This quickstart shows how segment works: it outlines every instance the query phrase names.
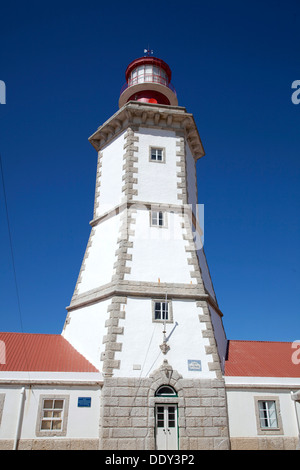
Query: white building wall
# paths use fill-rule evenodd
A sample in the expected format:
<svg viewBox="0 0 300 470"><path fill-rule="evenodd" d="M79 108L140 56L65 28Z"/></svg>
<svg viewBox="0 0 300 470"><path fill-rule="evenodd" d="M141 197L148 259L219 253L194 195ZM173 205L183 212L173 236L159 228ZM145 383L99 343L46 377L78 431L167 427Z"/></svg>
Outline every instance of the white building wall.
<svg viewBox="0 0 300 470"><path fill-rule="evenodd" d="M55 382L56 373L47 372L48 385L28 385L28 377L18 385L0 385L0 396L5 395L0 428L0 445L2 440L15 440L20 407L21 392L23 385L25 388L25 395L24 406L22 412L21 431L19 437L21 439L50 439L46 436L37 435L37 422L39 429L40 417L39 408L41 395L51 398L57 396L63 396L68 398L66 434L61 437L64 439L70 438L85 439L99 439L100 400L101 392L100 385L72 385L72 376L74 380L77 373L64 373L62 379L68 377L70 380L70 385L60 385ZM78 407L78 397L91 397L91 408L82 408ZM25 375L21 373L14 372L14 379ZM31 373L31 378L39 373ZM54 381L53 385L49 385L52 380ZM98 377L101 374L93 374ZM53 438L61 438L58 435ZM84 380L82 376L80 380Z"/></svg>
<svg viewBox="0 0 300 470"><path fill-rule="evenodd" d="M227 344L228 344L225 332L223 325L222 318L213 307L209 306L210 314L214 332L214 336L216 341L218 352L220 360L222 371L224 373L225 362L227 351Z"/></svg>
<svg viewBox="0 0 300 470"><path fill-rule="evenodd" d="M20 398L21 387L7 386L0 386L0 394L5 394L4 400L4 404L2 414L0 430L0 439L13 439L16 434L16 429L18 418L18 413Z"/></svg>
<svg viewBox="0 0 300 470"><path fill-rule="evenodd" d="M186 144L186 164L187 182L188 204L192 205L193 210L196 216L196 205L198 204L197 193L197 187L196 168L196 164L193 156L191 152L188 144Z"/></svg>
<svg viewBox="0 0 300 470"><path fill-rule="evenodd" d="M124 140L124 132L123 132L100 151L102 155L100 159L101 165L97 175L96 188L98 188L100 195L96 195L95 202L96 209L95 218L105 213L121 203L122 197L122 188L123 184L122 180L123 170Z"/></svg>
<svg viewBox="0 0 300 470"><path fill-rule="evenodd" d="M135 154L139 157L136 166L138 169L138 181L133 188L138 190L138 194L133 196L133 200L137 200L147 202L153 202L175 204L181 204L177 197L178 190L177 187L177 177L178 167L175 165L179 158L175 156L178 149L176 145L176 135L174 131L170 131L151 128L140 128L138 133L139 141L135 143L138 147L138 152ZM165 162L163 163L150 161L150 147L165 148Z"/></svg>
<svg viewBox="0 0 300 470"><path fill-rule="evenodd" d="M192 267L189 265L187 260L190 255L184 250L188 242L183 239L183 231L181 227L182 219L178 214L170 212L166 213L167 219L167 227L150 227L150 212L146 210L138 210L136 214L136 222L134 226L135 234L129 238L133 243L133 248L128 248L128 253L132 255L132 261L128 261L127 266L131 267L131 273L124 276L126 280L157 282L159 277L161 282L180 283L190 283L192 280L190 274Z"/></svg>
<svg viewBox="0 0 300 470"><path fill-rule="evenodd" d="M94 233L90 236L90 245L84 261L84 266L81 271L80 280L77 285L77 292L80 294L106 284L110 282L113 274L113 267L115 260L115 254L117 247L117 243L120 227L120 214L115 214L114 216L107 219L93 228Z"/></svg>
<svg viewBox="0 0 300 470"><path fill-rule="evenodd" d="M275 436L294 437L298 437L298 429L295 402L292 400L290 390L299 388L299 379L242 377L225 377L230 434L231 438L260 437L268 437L267 433L262 434L258 432L256 413L256 402L255 398L279 400L279 408L278 412L282 421L282 433ZM230 388L230 384L234 384L234 388ZM268 435L272 437L272 431ZM240 381L240 389L238 386Z"/></svg>
<svg viewBox="0 0 300 470"><path fill-rule="evenodd" d="M83 355L97 368L101 370L103 365L100 361L100 357L105 348L103 342L103 338L107 333L107 328L105 327L105 323L109 316L107 309L110 304L111 300L109 299L103 301L70 311L69 314L69 320L62 334L65 339L70 342L75 349Z"/></svg>
<svg viewBox="0 0 300 470"><path fill-rule="evenodd" d="M197 254L203 280L205 288L214 300L216 300L216 298L211 278L206 258L203 247L202 249L197 250Z"/></svg>
<svg viewBox="0 0 300 470"><path fill-rule="evenodd" d="M128 297L125 309L125 319L119 321L119 325L124 327L124 335L118 335L118 341L122 343L122 352L116 352L115 359L121 359L121 368L114 371L114 376L133 377L146 377L161 365L164 359L168 360L169 364L185 378L215 378L215 372L209 371L208 362L212 361L211 355L206 355L204 347L209 345L209 339L202 337L202 331L206 328L204 324L200 323L198 315L202 313L202 309L196 306L196 302L185 300L172 300L173 323L166 323L167 337L178 322L168 342L171 349L165 356L159 348L163 341L163 322L152 322L152 298L136 298ZM201 360L202 371L188 371L188 360Z"/></svg>

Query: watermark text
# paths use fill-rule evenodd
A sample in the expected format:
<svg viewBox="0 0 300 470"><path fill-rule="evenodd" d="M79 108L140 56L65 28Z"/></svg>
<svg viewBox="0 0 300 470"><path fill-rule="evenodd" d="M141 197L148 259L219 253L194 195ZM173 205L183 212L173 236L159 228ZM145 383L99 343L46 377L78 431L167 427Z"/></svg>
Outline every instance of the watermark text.
<svg viewBox="0 0 300 470"><path fill-rule="evenodd" d="M5 363L6 365L6 349L5 342L1 340L0 341L0 364L4 365Z"/></svg>
<svg viewBox="0 0 300 470"><path fill-rule="evenodd" d="M0 104L6 104L6 86L4 81L0 80Z"/></svg>
<svg viewBox="0 0 300 470"><path fill-rule="evenodd" d="M292 344L291 348L296 350L292 353L292 354L291 358L294 365L296 365L300 364L300 340L295 340Z"/></svg>
<svg viewBox="0 0 300 470"><path fill-rule="evenodd" d="M126 242L132 235L137 240L163 240L167 241L176 240L185 240L187 244L193 245L194 249L201 250L204 245L204 204L185 204L181 206L162 204L134 202L125 202L119 206L113 207L108 204L102 205L99 208L100 215L91 222L92 227L101 221L111 219L115 219L114 223L117 227L119 223L117 215L122 213L121 229L119 233L119 239ZM108 240L111 236L111 232L107 232ZM139 222L137 224L137 216Z"/></svg>
<svg viewBox="0 0 300 470"><path fill-rule="evenodd" d="M300 103L300 80L294 80L291 86L292 89L295 89L291 96L292 103L296 105Z"/></svg>

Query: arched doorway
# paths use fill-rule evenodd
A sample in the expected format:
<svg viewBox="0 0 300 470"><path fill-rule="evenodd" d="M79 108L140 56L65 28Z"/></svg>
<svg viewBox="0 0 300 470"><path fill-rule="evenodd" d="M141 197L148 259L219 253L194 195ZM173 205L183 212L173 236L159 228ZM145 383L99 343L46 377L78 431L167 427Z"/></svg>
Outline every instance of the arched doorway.
<svg viewBox="0 0 300 470"><path fill-rule="evenodd" d="M157 398L155 409L155 426L156 448L158 450L178 450L178 414L177 403L172 403L172 397L177 397L177 392L170 385L161 385L157 390L155 394Z"/></svg>

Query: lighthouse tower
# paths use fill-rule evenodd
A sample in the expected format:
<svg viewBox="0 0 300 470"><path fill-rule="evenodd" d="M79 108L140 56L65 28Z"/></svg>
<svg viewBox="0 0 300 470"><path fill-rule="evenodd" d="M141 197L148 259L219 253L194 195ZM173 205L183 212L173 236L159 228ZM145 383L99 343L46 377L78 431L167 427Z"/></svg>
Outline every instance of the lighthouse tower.
<svg viewBox="0 0 300 470"><path fill-rule="evenodd" d="M227 343L222 322L222 314L218 306L201 241L202 233L197 214L197 196L196 163L204 154L202 143L192 114L178 104L176 92L171 82L171 69L164 61L148 54L131 62L126 69L126 80L119 99L119 110L97 129L89 139L98 154L94 210L88 243L62 334L74 347L103 373L103 381L100 424L100 449L227 449L229 444L223 369Z"/></svg>

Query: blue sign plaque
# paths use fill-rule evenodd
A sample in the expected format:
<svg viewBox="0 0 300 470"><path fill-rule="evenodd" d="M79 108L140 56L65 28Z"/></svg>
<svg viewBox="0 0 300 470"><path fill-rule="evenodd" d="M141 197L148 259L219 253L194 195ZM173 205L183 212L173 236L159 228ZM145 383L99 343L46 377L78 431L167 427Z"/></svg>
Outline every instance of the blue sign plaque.
<svg viewBox="0 0 300 470"><path fill-rule="evenodd" d="M78 397L78 407L91 407L91 397Z"/></svg>

